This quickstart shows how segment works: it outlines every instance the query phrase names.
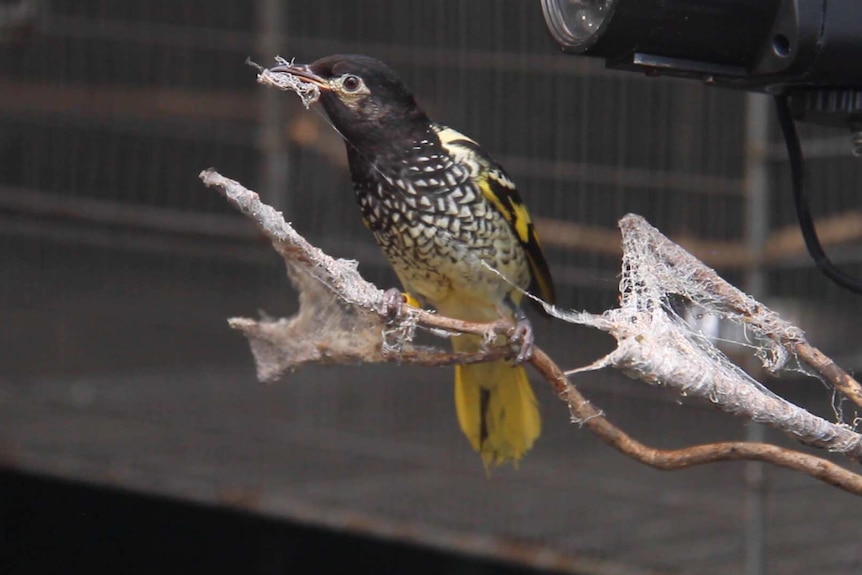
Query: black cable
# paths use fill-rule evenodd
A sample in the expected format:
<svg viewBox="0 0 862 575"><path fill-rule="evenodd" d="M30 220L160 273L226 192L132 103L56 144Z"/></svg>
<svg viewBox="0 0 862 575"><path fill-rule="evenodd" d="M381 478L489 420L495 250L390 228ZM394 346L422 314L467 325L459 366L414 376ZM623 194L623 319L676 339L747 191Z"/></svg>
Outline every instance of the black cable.
<svg viewBox="0 0 862 575"><path fill-rule="evenodd" d="M804 160L798 135L793 118L790 113L786 95L778 95L775 99L779 124L785 139L790 163L794 199L798 221L807 249L817 266L827 277L840 286L855 293L862 294L862 283L859 279L849 275L836 266L828 257L824 251L817 235L810 209L805 188L804 165Z"/></svg>

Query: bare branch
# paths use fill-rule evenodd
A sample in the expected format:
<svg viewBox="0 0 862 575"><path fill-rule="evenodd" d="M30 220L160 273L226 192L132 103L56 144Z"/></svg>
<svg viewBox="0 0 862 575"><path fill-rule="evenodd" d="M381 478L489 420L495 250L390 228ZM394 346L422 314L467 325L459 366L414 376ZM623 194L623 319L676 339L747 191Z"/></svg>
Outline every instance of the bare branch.
<svg viewBox="0 0 862 575"><path fill-rule="evenodd" d="M285 260L292 281L299 291L300 311L290 319L232 319L229 324L247 335L256 360L260 380L269 381L309 363L398 362L432 366L513 357L509 346L491 346L499 334L510 334L513 326L503 322L476 324L441 316L403 304L392 311L384 292L364 280L358 273L356 262L331 258L305 240L273 208L261 202L257 194L209 169L200 174L205 185L217 187L235 207L254 221ZM828 422L765 390L735 366L729 368L704 345L672 321L662 320L664 304L639 283L646 278L624 274L621 307L599 315L564 312L548 307L557 317L605 330L618 339L618 348L609 355L576 372L612 366L649 383L665 385L686 394L704 397L723 410L779 428L801 441L862 460L862 438L846 426ZM683 275L660 276L669 291L697 300L711 300L722 313L741 315L756 333L772 338L766 363L777 370L791 352L826 373L834 372L829 381L839 380L846 390L859 389L857 383L806 342L801 331L732 286L635 215L622 219L624 242L635 242L658 259L646 263L651 274L664 265ZM674 469L718 461L754 459L793 469L862 496L862 477L821 458L767 444L726 442L672 450L660 450L643 445L609 422L597 408L584 398L559 367L538 348L529 361L568 405L573 418L613 447L643 463L661 469ZM482 335L489 344L487 351L465 355L413 344L413 337L420 328L448 338L467 333ZM629 244L623 270L642 263L634 260Z"/></svg>
<svg viewBox="0 0 862 575"><path fill-rule="evenodd" d="M693 446L675 450L665 450L649 447L632 438L605 418L603 413L584 397L568 379L565 374L542 350L536 350L531 363L557 393L560 398L568 403L573 421L586 427L606 443L636 460L658 469L667 470L681 469L719 461L758 460L798 471L857 495L862 495L862 476L821 458L768 444L749 442L724 442Z"/></svg>

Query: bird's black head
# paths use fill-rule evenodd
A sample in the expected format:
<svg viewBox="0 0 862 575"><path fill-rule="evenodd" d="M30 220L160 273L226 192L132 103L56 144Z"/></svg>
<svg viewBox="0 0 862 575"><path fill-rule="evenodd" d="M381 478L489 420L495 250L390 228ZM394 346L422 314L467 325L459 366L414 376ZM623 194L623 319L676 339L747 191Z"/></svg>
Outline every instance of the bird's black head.
<svg viewBox="0 0 862 575"><path fill-rule="evenodd" d="M352 144L361 148L376 147L426 132L429 120L395 71L386 64L371 57L360 55L332 55L318 60L308 65L283 65L270 68L271 72L287 72L317 85L320 90L320 101L333 124Z"/></svg>

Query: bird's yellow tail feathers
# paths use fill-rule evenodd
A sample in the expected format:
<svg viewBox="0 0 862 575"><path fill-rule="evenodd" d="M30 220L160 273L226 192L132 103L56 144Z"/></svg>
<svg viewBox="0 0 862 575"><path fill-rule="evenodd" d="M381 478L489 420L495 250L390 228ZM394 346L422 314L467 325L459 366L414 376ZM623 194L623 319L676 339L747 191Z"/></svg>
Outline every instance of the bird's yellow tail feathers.
<svg viewBox="0 0 862 575"><path fill-rule="evenodd" d="M541 420L536 401L524 368L505 361L455 366L455 400L458 419L462 430L476 451L480 453L486 468L510 461L516 463L531 447L541 432ZM452 339L456 351L477 351L481 346L481 338L469 335L462 335Z"/></svg>

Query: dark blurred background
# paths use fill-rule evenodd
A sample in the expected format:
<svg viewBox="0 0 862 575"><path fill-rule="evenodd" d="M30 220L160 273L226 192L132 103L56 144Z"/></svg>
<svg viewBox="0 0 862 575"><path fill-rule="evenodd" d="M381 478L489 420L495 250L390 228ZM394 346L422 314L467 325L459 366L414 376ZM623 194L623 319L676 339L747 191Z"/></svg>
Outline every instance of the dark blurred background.
<svg viewBox="0 0 862 575"><path fill-rule="evenodd" d="M256 573L285 573L304 556L322 561L357 538L363 546L347 555L368 557L375 572L499 572L500 566L595 574L689 573L763 573L764 557L771 573L858 573L862 566L857 499L797 474L738 463L664 474L624 459L569 421L565 407L545 386L536 385L545 420L544 436L519 468L487 474L456 427L449 371L388 366L353 366L305 369L272 386L258 386L246 344L224 321L232 315L288 314L296 305L280 261L250 225L196 178L208 166L258 191L307 237L333 255L358 259L364 276L386 288L396 282L358 218L339 137L296 97L257 85L246 56L268 65L276 54L306 62L335 52L361 52L382 58L398 69L432 117L477 139L507 168L530 206L549 254L562 306L599 312L616 304L619 263L617 219L635 211L807 330L812 341L850 370L862 365L862 344L857 336L862 300L835 287L814 270L795 227L786 159L768 99L682 81L606 71L600 62L558 54L547 33L537 0L354 1L1 0L0 5L0 466L1 572L27 573L46 556L65 566L104 567L123 573L149 563L169 532L188 554L186 565L216 565ZM685 405L640 383L604 372L575 380L609 418L646 443L664 447L756 436L759 431L704 407ZM831 256L853 274L862 274L861 160L852 157L847 133L804 127L814 214ZM608 338L595 332L538 320L538 342L566 367L584 365L612 347ZM819 414L834 420L831 393L816 379L785 377L769 385ZM425 554L433 550L461 563L434 563ZM218 540L237 542L231 556ZM790 445L788 440L766 431L767 439Z"/></svg>

